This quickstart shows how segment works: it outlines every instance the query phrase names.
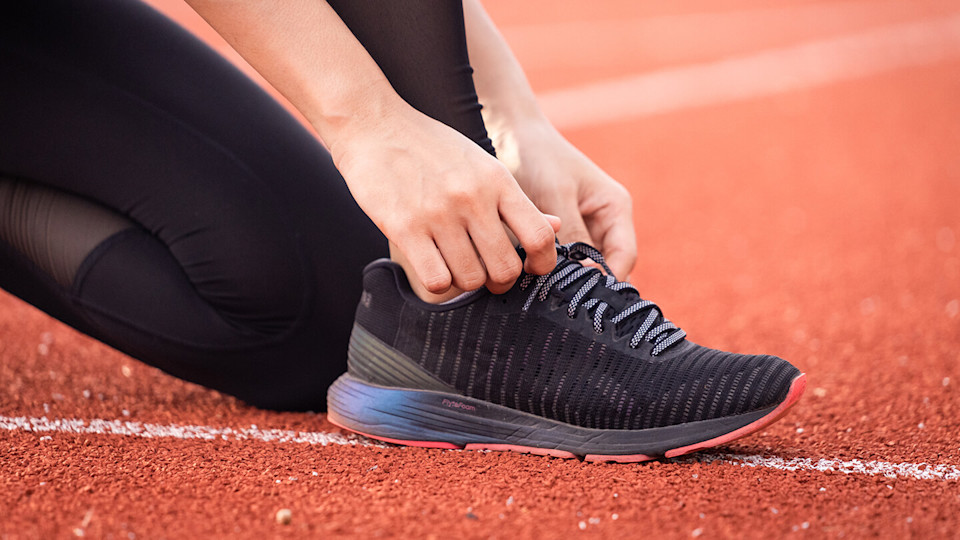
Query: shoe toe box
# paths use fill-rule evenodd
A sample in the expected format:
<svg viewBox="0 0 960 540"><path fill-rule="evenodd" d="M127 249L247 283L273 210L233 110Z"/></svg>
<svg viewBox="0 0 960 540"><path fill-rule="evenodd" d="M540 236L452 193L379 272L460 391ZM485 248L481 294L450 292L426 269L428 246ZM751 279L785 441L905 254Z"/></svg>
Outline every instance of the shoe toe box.
<svg viewBox="0 0 960 540"><path fill-rule="evenodd" d="M801 373L797 368L779 357L767 355L742 355L693 346L681 356L670 360L671 367L664 390L674 396L673 406L668 409L669 413L658 418L658 424L667 425L698 421L743 414L776 406L787 398L792 383Z"/></svg>

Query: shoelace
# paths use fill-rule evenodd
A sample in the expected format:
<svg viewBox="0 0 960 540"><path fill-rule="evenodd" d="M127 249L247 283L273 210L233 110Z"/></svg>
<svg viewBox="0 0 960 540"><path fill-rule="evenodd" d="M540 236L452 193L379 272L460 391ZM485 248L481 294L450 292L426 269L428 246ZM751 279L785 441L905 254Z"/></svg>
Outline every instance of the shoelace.
<svg viewBox="0 0 960 540"><path fill-rule="evenodd" d="M639 293L629 282L618 282L598 249L581 242L557 245L558 256L556 266L551 273L541 276L527 274L521 279L520 290L525 290L532 284L533 288L522 309L526 312L535 300L544 301L548 298L550 290L555 288L561 291L589 275L581 284L569 302L567 316L575 318L579 307L585 310L593 309L593 329L599 334L603 333L603 315L612 307L600 298L589 296L598 287L604 287L615 291L636 293L638 300L626 307L609 319L615 325L633 317L641 317L643 311L648 313L631 338L628 346L635 349L644 339L654 344L652 353L654 357L686 337L686 333L664 317L655 303L639 298ZM596 262L606 271L606 275L596 268L584 266L578 262L588 258ZM662 323L654 326L659 317Z"/></svg>

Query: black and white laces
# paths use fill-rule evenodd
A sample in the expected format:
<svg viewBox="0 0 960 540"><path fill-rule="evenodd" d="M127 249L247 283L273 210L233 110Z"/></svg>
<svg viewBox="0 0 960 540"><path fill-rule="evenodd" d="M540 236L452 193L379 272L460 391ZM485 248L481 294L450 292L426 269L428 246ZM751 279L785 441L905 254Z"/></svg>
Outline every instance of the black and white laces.
<svg viewBox="0 0 960 540"><path fill-rule="evenodd" d="M575 318L578 309L593 310L593 327L598 334L603 332L603 316L613 309L607 302L595 296L600 287L627 294L635 293L638 299L608 318L615 326L631 318L643 318L629 342L630 348L636 348L645 340L655 345L651 354L657 355L685 338L686 333L664 317L655 303L639 298L639 293L629 282L618 282L598 249L581 242L557 245L558 256L556 266L551 273L541 276L527 274L521 280L520 289L524 290L534 285L523 307L525 312L535 300L546 301L552 288L562 292L576 282L581 283L569 302L567 316ZM579 262L588 258L601 265L606 274L593 267L584 266Z"/></svg>

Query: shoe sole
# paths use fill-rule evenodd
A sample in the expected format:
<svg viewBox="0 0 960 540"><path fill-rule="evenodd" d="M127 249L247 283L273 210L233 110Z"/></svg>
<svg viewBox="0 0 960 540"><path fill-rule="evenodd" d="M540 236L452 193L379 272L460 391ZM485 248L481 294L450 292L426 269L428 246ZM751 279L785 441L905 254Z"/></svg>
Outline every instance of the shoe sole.
<svg viewBox="0 0 960 540"><path fill-rule="evenodd" d="M784 400L777 405L743 414L665 427L636 430L584 428L456 394L381 386L362 381L348 373L338 378L328 391L328 419L337 426L377 440L408 446L450 449L510 451L589 461L630 463L677 456L727 443L764 428L778 419L801 398L806 384L805 373L795 377Z"/></svg>

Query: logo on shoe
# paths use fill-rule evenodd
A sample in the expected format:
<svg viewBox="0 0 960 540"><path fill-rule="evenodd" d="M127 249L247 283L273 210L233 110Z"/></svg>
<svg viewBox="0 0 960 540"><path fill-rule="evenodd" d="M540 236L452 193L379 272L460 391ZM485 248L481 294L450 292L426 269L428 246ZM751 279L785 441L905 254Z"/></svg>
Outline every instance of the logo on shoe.
<svg viewBox="0 0 960 540"><path fill-rule="evenodd" d="M371 306L372 300L372 296L369 292L365 291L364 291L361 296L361 302L364 307L368 308Z"/></svg>
<svg viewBox="0 0 960 540"><path fill-rule="evenodd" d="M442 399L442 405L447 407L460 409L467 411L475 411L476 407L472 405L458 401L451 400L447 399Z"/></svg>

